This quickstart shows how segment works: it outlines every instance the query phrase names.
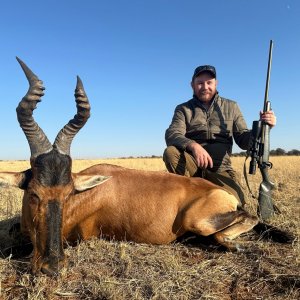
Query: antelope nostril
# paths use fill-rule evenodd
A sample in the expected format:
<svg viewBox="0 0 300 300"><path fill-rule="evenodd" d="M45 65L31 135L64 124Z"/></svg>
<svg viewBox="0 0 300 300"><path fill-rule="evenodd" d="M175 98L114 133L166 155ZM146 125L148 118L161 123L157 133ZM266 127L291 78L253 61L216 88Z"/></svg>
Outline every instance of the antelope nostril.
<svg viewBox="0 0 300 300"><path fill-rule="evenodd" d="M58 276L59 272L58 264L57 263L54 267L53 265L51 266L50 264L46 263L45 265L44 263L41 269L41 272L46 275L51 276Z"/></svg>
<svg viewBox="0 0 300 300"><path fill-rule="evenodd" d="M63 267L64 266L64 262L63 258L62 260L57 259L57 256L56 259L51 258L53 259L52 260L44 262L42 265L41 270L42 273L47 275L50 276L58 276L60 271Z"/></svg>

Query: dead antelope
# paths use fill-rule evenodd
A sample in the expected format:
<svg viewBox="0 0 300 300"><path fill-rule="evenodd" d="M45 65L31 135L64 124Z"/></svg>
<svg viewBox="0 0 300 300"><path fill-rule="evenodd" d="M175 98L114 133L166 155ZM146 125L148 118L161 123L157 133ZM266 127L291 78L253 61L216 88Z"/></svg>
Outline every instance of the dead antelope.
<svg viewBox="0 0 300 300"><path fill-rule="evenodd" d="M24 190L21 220L21 230L24 235L29 236L33 245L32 268L33 273L41 272L52 275L57 274L64 264L63 241L71 242L100 235L122 240L129 240L142 243L161 244L169 243L188 232L204 236L213 235L216 241L230 249L236 249L236 244L232 240L241 234L250 230L258 223L258 219L238 207L238 200L225 190L203 179L197 178L189 178L164 172L154 172L133 170L111 165L95 165L76 174L71 172L72 161L70 155L70 148L72 140L78 131L83 127L90 115L90 105L81 81L78 76L75 97L77 105L77 114L61 129L52 145L33 118L33 111L43 95L43 83L22 61L18 60L29 82L29 90L17 107L17 117L28 141L31 151L31 169L18 173L0 172L0 186L16 186Z"/></svg>

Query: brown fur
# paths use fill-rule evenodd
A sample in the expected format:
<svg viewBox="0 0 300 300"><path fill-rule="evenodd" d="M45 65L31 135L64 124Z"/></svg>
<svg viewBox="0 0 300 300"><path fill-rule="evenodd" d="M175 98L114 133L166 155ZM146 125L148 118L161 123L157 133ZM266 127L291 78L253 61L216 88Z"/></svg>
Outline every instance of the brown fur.
<svg viewBox="0 0 300 300"><path fill-rule="evenodd" d="M163 244L169 243L188 232L204 236L213 235L218 242L231 250L237 250L237 245L231 241L239 235L252 229L257 223L258 219L238 209L238 200L232 195L218 186L201 178L190 178L165 172L157 172L133 170L111 165L102 164L93 166L76 174L72 174L71 183L47 187L36 182L34 173L26 188L23 201L21 229L24 234L30 237L34 247L32 266L33 273L37 273L41 270L47 274L56 274L64 264L64 255L60 251L60 244L64 241L72 243L80 239L84 240L94 236L103 236L120 240L128 240L140 243ZM26 171L22 173L0 173L0 183L19 185L30 172ZM56 202L54 206L61 211L62 225L60 229L49 223L49 204L52 200ZM51 243L55 249L47 249L47 244ZM52 232L49 228L53 228L53 232L60 236L51 236Z"/></svg>
<svg viewBox="0 0 300 300"><path fill-rule="evenodd" d="M107 182L88 191L75 195L65 203L65 212L66 220L63 233L67 240L70 233L74 236L74 228L77 228L77 235L85 239L98 233L118 239L125 239L143 243L164 244L171 242L184 233L190 231L203 235L210 235L230 225L237 218L232 214L230 223L227 221L229 212L237 211L238 202L235 197L219 187L205 180L198 178L189 178L163 172L154 172L133 170L111 165L97 165L78 173L86 175L99 174L113 177ZM252 222L252 228L256 223ZM223 215L225 220L221 221Z"/></svg>

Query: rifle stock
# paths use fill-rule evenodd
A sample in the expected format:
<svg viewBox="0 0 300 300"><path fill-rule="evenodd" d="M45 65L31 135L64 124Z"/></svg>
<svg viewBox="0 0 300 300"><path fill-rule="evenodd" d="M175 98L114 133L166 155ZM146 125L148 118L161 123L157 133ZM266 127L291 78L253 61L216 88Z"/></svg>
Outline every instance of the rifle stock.
<svg viewBox="0 0 300 300"><path fill-rule="evenodd" d="M258 205L258 214L261 218L264 221L269 219L274 213L275 212L272 197L272 191L275 187L275 184L269 179L268 170L269 166L264 168L260 167L261 174L263 178L259 188Z"/></svg>

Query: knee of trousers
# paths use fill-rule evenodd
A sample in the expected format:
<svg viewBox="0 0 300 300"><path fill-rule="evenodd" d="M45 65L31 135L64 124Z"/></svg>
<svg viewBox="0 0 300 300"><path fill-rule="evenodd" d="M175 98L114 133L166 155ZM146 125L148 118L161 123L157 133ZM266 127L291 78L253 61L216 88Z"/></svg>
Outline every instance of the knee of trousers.
<svg viewBox="0 0 300 300"><path fill-rule="evenodd" d="M163 154L163 159L165 163L166 164L170 164L172 165L177 164L180 156L180 151L174 146L168 146L165 150Z"/></svg>

